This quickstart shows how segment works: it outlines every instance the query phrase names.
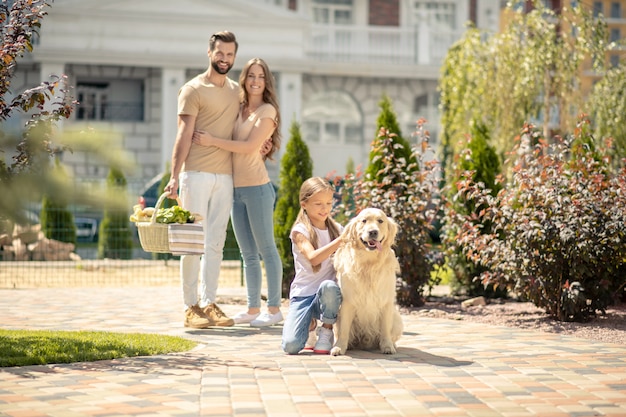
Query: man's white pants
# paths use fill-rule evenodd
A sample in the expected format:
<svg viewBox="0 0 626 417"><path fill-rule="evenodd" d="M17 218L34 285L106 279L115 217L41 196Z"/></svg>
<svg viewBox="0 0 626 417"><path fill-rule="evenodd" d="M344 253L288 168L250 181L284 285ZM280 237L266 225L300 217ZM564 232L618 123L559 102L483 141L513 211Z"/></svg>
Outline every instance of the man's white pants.
<svg viewBox="0 0 626 417"><path fill-rule="evenodd" d="M230 175L192 171L190 172L182 172L179 177L179 192L183 208L191 212L201 214L204 232L205 246L205 255L181 255L180 269L185 309L198 303L202 307L215 301L228 222L233 200L233 181ZM198 295L198 277L200 277L200 299Z"/></svg>

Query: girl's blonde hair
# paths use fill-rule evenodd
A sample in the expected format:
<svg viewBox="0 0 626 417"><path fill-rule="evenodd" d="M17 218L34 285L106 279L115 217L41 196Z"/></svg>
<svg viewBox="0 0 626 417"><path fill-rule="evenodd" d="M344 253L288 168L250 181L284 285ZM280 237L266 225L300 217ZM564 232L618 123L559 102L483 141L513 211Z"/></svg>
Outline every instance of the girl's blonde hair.
<svg viewBox="0 0 626 417"><path fill-rule="evenodd" d="M270 71L266 62L260 58L252 58L247 62L243 68L239 78L240 92L240 100L243 106L248 106L248 93L245 87L245 82L249 71L253 64L259 65L263 70L265 77L265 89L263 93L263 101L274 106L276 110L276 120L275 118L276 127L271 137L272 141L272 148L269 152L265 154L263 158L273 160L272 156L280 148L281 142L281 123L280 110L278 102L274 76Z"/></svg>
<svg viewBox="0 0 626 417"><path fill-rule="evenodd" d="M299 196L299 202L304 203L317 193L325 191L335 191L334 186L326 179L319 177L313 177L306 180L301 186ZM316 250L319 244L317 234L307 214L301 206L300 210L294 224L301 223L304 225L309 235L309 241ZM325 220L325 224L328 230L331 241L340 236L340 228L337 222L335 221L330 216ZM318 272L321 267L321 263L317 265L313 266L313 271Z"/></svg>

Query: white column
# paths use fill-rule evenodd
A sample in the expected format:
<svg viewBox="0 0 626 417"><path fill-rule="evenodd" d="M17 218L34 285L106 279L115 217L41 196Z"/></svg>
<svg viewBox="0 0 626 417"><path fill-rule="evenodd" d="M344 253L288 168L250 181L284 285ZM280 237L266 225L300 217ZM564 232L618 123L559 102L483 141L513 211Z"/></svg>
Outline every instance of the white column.
<svg viewBox="0 0 626 417"><path fill-rule="evenodd" d="M177 100L178 92L186 80L185 77L185 70L180 68L162 68L161 88L161 134L162 138L161 157L161 163L163 170L170 163L173 147L175 141L177 130Z"/></svg>
<svg viewBox="0 0 626 417"><path fill-rule="evenodd" d="M419 25L417 27L417 37L418 43L417 47L418 53L418 64L423 65L427 65L432 64L431 59L431 55L430 51L431 47L431 37L429 21L429 15L425 12L421 12L420 15Z"/></svg>
<svg viewBox="0 0 626 417"><path fill-rule="evenodd" d="M280 160L284 154L286 145L290 139L289 134L291 125L294 120L301 124L302 98L302 73L280 72L278 79L278 97L281 113L281 130L282 140L281 147L277 155L272 158L277 162L268 165L268 172L272 181L278 184L279 180Z"/></svg>
<svg viewBox="0 0 626 417"><path fill-rule="evenodd" d="M295 120L301 123L302 99L302 73L297 73L281 72L279 78L279 84L278 88L279 96L279 104L281 109L282 125L282 135L284 139L288 139L289 131L292 121Z"/></svg>

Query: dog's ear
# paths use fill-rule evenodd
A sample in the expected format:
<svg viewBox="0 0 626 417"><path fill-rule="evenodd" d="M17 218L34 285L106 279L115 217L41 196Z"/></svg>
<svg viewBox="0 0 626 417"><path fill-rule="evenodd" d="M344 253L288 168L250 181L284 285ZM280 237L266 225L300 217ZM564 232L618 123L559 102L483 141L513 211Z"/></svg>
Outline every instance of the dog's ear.
<svg viewBox="0 0 626 417"><path fill-rule="evenodd" d="M356 218L352 218L344 228L342 233L341 238L344 243L350 244L358 240L356 223L357 224Z"/></svg>
<svg viewBox="0 0 626 417"><path fill-rule="evenodd" d="M389 233L388 240L390 244L390 246L394 244L395 242L396 237L399 230L399 226L397 224L392 218L387 216L388 225L388 229Z"/></svg>

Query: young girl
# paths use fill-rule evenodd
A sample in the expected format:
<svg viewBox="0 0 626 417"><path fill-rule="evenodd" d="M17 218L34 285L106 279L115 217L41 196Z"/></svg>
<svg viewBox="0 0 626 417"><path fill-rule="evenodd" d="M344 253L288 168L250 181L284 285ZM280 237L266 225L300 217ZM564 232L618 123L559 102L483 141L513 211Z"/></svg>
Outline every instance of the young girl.
<svg viewBox="0 0 626 417"><path fill-rule="evenodd" d="M295 277L290 288L290 298L289 313L283 327L282 348L287 354L297 354L303 349L312 349L315 353L328 354L333 346L334 340L332 327L336 320L342 298L341 293L336 281L335 271L330 258L339 246L342 227L330 217L333 200L333 187L325 178L313 177L303 183L300 190L299 199L301 208L290 234L295 267ZM317 342L314 341L317 318L322 322Z"/></svg>

